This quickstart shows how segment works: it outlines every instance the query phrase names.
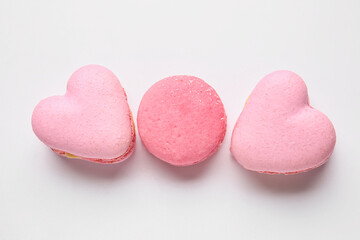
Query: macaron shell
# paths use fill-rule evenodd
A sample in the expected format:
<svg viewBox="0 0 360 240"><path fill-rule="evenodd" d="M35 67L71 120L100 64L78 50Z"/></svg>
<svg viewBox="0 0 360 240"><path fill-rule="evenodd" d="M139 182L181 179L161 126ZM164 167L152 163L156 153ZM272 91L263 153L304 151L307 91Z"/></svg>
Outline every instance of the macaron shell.
<svg viewBox="0 0 360 240"><path fill-rule="evenodd" d="M60 153L64 152L88 160L102 160L102 162L115 162L124 159L120 157L132 152L135 136L134 124L132 123L132 119L125 92L116 76L109 70L104 67L97 65L87 65L77 70L70 78L68 82L66 95L62 96L55 96L42 100L36 107L33 113L32 120L33 129L38 138L48 146Z"/></svg>
<svg viewBox="0 0 360 240"><path fill-rule="evenodd" d="M135 127L132 116L131 115L132 127L133 131L132 132L132 140L130 145L126 152L122 155L113 159L104 159L88 158L77 156L60 150L54 149L52 149L53 151L61 156L74 159L79 159L86 160L97 163L108 164L118 163L124 161L131 156L135 148L136 138L135 131Z"/></svg>
<svg viewBox="0 0 360 240"><path fill-rule="evenodd" d="M162 80L154 84L145 94L139 107L137 120L138 124L139 134L146 148L154 155L160 159L173 165L180 166L192 165L200 162L206 159L216 151L223 140L226 130L226 116L223 104L214 89L201 79L190 76L173 76Z"/></svg>
<svg viewBox="0 0 360 240"><path fill-rule="evenodd" d="M330 120L321 112L309 106L309 100L306 86L302 79L294 73L289 71L278 71L265 76L258 84L250 96L237 122L233 131L231 146L231 151L236 160L246 169L260 172L289 174L303 172L317 167L325 163L333 151L336 140L336 136L334 128Z"/></svg>

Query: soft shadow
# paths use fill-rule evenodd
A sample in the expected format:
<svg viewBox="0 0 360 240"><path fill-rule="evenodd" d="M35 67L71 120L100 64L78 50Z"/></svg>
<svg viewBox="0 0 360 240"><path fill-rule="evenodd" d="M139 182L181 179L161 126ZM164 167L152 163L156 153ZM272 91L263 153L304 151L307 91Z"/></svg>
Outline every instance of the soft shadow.
<svg viewBox="0 0 360 240"><path fill-rule="evenodd" d="M101 164L79 159L70 159L59 155L55 153L53 153L57 159L60 164L61 164L70 171L77 172L75 173L88 178L99 178L111 180L112 179L117 179L125 177L130 171L131 166L132 166L135 159L136 151L134 151L132 155L127 159L125 161L113 164Z"/></svg>
<svg viewBox="0 0 360 240"><path fill-rule="evenodd" d="M159 169L159 171L163 173L160 174L166 174L181 180L184 181L190 181L199 178L204 175L211 166L213 163L219 152L220 151L218 151L207 159L201 162L194 165L188 166L175 166L165 162L159 159L146 150L145 146L143 144L142 146L146 152L146 158L147 158L152 162L152 166L155 168Z"/></svg>
<svg viewBox="0 0 360 240"><path fill-rule="evenodd" d="M244 169L241 165L237 163L233 157L233 162L238 166L240 170L250 181L254 182L256 186L264 190L274 193L285 193L283 194L292 193L299 193L303 192L308 191L316 187L317 183L319 183L322 178L325 177L327 169L330 168L333 161L335 157L334 153L327 162L321 166L306 172L295 174L288 175L280 174L272 174L260 173Z"/></svg>

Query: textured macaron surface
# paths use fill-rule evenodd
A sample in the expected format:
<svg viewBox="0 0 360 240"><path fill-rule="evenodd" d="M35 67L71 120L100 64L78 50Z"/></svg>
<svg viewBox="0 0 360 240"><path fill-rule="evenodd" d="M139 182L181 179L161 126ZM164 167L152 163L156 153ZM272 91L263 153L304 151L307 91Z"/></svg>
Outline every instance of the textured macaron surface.
<svg viewBox="0 0 360 240"><path fill-rule="evenodd" d="M127 101L126 95L118 79L111 71L104 67L97 65L87 65L74 72L68 81L66 94L62 96L55 96L44 99L35 107L32 117L32 126L34 131L38 138L48 146L58 151L62 151L82 158L99 159L113 159L129 152L129 149L132 144L134 136L133 124L131 118L131 113Z"/></svg>
<svg viewBox="0 0 360 240"><path fill-rule="evenodd" d="M213 88L204 81L196 77L188 76L172 76L164 79L156 83L146 92L141 101L137 116L138 128L140 136L148 151L157 157L173 165L181 166L190 165L203 161L215 152L218 148L224 137L226 130L226 116L224 107L218 95Z"/></svg>
<svg viewBox="0 0 360 240"><path fill-rule="evenodd" d="M332 153L335 145L336 139L335 131L333 126L329 119L322 113L309 105L307 88L303 80L296 74L289 71L276 71L265 76L257 85L249 97L245 106L234 128L231 143L231 151L236 160L245 168L251 170L260 172L289 174L303 172L317 167L326 162Z"/></svg>

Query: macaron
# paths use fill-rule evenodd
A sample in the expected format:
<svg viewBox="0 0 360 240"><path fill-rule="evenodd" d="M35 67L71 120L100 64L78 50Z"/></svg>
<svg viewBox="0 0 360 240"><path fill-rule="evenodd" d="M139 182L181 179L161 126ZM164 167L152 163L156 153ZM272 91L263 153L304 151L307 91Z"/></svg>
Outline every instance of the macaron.
<svg viewBox="0 0 360 240"><path fill-rule="evenodd" d="M102 66L96 65L87 65L79 69L72 74L68 82L66 94L61 96L53 96L40 101L34 109L32 117L32 128L37 137L46 145L59 155L71 158L77 158L99 163L114 163L123 161L130 156L134 149L135 145L135 129L132 115L127 100L126 94L117 77L108 69Z"/></svg>
<svg viewBox="0 0 360 240"><path fill-rule="evenodd" d="M216 152L223 140L226 131L227 119L223 104L219 96L213 88L202 79L192 76L179 75L166 78L155 83L145 94L142 99L138 110L137 119L138 129L141 140L149 152L158 158L172 165L179 166L183 166L192 165L203 161Z"/></svg>
<svg viewBox="0 0 360 240"><path fill-rule="evenodd" d="M336 140L336 134L332 123L326 115L310 106L307 88L303 80L296 74L290 71L275 71L265 76L257 85L249 97L237 121L233 131L230 150L235 159L246 169L263 173L278 174L292 174L304 172L319 167L327 161L333 152Z"/></svg>

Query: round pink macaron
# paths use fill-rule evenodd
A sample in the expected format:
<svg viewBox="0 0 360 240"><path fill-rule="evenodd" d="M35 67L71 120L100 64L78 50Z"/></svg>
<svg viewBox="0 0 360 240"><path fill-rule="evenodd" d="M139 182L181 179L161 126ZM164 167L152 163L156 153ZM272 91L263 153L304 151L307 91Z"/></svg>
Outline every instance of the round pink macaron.
<svg viewBox="0 0 360 240"><path fill-rule="evenodd" d="M200 78L181 75L183 76L174 76L166 78L156 83L147 91L143 97L138 111L137 120L139 132L141 139L148 151L160 159L173 165L180 166L192 165L200 162L206 159L216 151L223 140L226 130L226 116L224 108L219 96L213 88Z"/></svg>

